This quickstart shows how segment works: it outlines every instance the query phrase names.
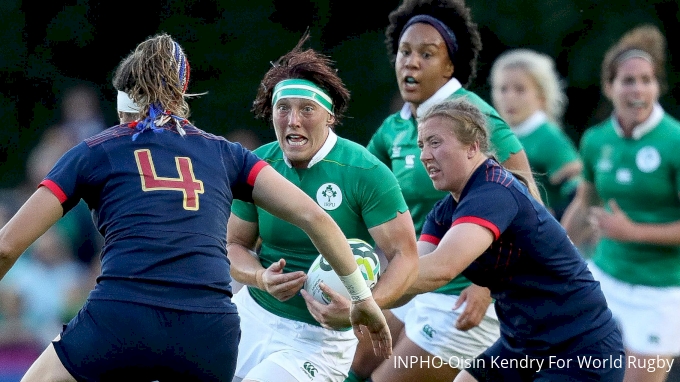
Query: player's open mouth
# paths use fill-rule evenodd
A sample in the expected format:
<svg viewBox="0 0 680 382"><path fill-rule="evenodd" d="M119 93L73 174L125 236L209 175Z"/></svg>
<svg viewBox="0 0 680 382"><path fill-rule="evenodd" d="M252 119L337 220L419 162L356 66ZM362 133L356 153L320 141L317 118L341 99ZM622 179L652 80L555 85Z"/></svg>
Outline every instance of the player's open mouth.
<svg viewBox="0 0 680 382"><path fill-rule="evenodd" d="M410 76L406 76L403 80L404 86L406 88L410 88L415 87L419 84L414 77Z"/></svg>
<svg viewBox="0 0 680 382"><path fill-rule="evenodd" d="M630 107L637 108L643 108L647 105L645 101L641 100L633 100L628 103Z"/></svg>
<svg viewBox="0 0 680 382"><path fill-rule="evenodd" d="M288 135L286 138L287 143L292 146L301 146L308 142L308 139L302 136L298 135Z"/></svg>

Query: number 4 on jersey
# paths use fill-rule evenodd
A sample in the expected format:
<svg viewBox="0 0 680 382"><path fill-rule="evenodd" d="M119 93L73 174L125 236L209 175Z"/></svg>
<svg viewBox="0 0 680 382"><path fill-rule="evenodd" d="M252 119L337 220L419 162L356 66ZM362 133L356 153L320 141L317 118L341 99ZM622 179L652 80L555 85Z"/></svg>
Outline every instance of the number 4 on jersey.
<svg viewBox="0 0 680 382"><path fill-rule="evenodd" d="M199 210L199 194L204 193L203 182L195 178L192 165L191 159L187 157L175 157L175 161L179 176L178 178L174 178L158 177L153 162L149 149L141 149L134 152L135 157L140 175L143 192L152 191L168 190L181 191L183 194L183 206L185 210Z"/></svg>

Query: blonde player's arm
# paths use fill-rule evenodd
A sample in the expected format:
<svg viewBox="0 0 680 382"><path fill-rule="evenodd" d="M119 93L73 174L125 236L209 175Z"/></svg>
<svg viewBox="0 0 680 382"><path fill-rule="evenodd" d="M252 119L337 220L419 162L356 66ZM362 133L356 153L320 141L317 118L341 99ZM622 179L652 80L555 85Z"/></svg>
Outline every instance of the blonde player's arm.
<svg viewBox="0 0 680 382"><path fill-rule="evenodd" d="M39 187L34 193L23 205L19 210L0 231L0 279L2 279L19 257L27 248L61 218L63 214L63 208L59 200L50 190L45 187Z"/></svg>

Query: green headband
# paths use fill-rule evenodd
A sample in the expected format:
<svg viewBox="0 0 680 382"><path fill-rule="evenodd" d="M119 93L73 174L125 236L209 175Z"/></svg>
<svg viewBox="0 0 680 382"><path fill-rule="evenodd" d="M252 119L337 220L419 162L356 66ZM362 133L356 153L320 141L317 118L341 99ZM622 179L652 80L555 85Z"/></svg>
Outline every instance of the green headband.
<svg viewBox="0 0 680 382"><path fill-rule="evenodd" d="M272 105L275 105L280 99L289 98L301 98L311 100L317 103L332 115L334 115L333 111L333 102L331 98L326 92L311 81L300 79L289 79L279 82L274 89L272 99Z"/></svg>

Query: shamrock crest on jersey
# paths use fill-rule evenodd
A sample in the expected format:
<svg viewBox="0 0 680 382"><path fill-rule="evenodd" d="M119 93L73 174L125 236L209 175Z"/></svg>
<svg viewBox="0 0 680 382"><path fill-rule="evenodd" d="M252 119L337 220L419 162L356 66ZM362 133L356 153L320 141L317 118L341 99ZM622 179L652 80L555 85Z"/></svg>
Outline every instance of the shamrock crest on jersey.
<svg viewBox="0 0 680 382"><path fill-rule="evenodd" d="M317 203L325 210L334 210L338 208L342 202L342 193L340 189L336 184L332 183L326 183L321 185L317 191L316 196Z"/></svg>

